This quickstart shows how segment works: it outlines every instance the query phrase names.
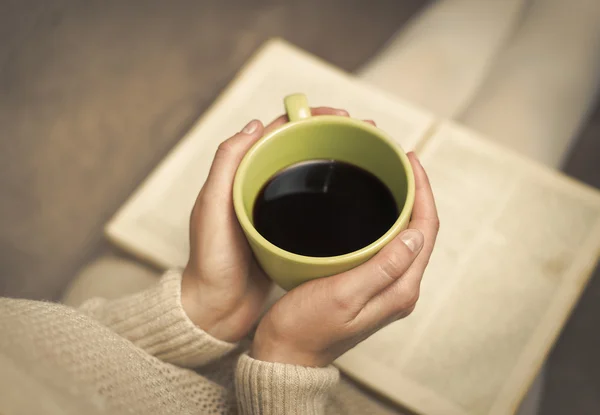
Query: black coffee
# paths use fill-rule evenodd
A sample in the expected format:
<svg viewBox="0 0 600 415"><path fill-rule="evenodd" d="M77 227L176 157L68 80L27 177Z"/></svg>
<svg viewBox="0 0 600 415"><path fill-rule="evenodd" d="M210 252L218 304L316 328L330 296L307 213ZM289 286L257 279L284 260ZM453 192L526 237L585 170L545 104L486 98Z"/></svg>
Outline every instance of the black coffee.
<svg viewBox="0 0 600 415"><path fill-rule="evenodd" d="M351 164L329 160L316 160L301 163L288 167L277 174L267 182L258 195L253 211L254 226L263 237L282 249L301 255L320 257L341 255L363 248L378 239L391 227L398 217L398 209L390 190L373 174Z"/></svg>

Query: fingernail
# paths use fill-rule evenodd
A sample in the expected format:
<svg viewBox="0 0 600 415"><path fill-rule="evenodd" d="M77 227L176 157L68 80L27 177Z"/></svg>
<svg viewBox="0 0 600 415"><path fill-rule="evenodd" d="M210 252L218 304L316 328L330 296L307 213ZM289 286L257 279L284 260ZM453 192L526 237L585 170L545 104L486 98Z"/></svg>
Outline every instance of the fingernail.
<svg viewBox="0 0 600 415"><path fill-rule="evenodd" d="M349 115L348 111L342 109L338 109L337 111L338 115L343 116L349 116Z"/></svg>
<svg viewBox="0 0 600 415"><path fill-rule="evenodd" d="M257 130L259 125L259 121L257 120L253 120L247 124L242 130L242 133L248 134L252 134L253 133Z"/></svg>
<svg viewBox="0 0 600 415"><path fill-rule="evenodd" d="M400 236L400 238L405 245L414 253L418 252L422 247L424 242L424 238L422 233L418 230L414 229L410 229L403 232Z"/></svg>

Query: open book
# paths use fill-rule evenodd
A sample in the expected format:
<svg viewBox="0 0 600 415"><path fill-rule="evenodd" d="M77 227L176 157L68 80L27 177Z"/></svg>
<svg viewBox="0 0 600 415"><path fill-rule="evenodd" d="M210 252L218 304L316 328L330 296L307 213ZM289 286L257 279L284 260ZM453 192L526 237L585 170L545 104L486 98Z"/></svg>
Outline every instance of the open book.
<svg viewBox="0 0 600 415"><path fill-rule="evenodd" d="M341 357L337 362L342 371L412 411L429 415L509 414L516 410L584 287L600 253L600 192L504 149L451 122L436 120L433 115L376 89L283 42L271 41L253 58L221 96L106 226L109 239L136 255L164 268L185 265L188 253L188 219L193 202L206 177L217 145L254 117L268 122L283 112L282 98L290 93L304 92L313 106L325 105L345 108L356 118L374 119L407 151L416 149L429 174L434 189L442 223L438 243L423 282L419 304L411 317L394 323Z"/></svg>

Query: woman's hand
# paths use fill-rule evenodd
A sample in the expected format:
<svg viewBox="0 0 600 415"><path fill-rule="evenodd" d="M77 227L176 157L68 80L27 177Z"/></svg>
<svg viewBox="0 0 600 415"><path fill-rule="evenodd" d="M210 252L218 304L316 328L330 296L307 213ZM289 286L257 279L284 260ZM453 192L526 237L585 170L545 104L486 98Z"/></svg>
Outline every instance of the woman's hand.
<svg viewBox="0 0 600 415"><path fill-rule="evenodd" d="M195 324L213 336L221 340L232 342L238 341L246 335L258 319L271 284L254 259L234 212L232 197L234 176L243 157L253 144L267 132L287 122L287 117L281 116L265 128L260 121L255 120L249 123L242 131L225 141L219 146L205 184L199 194L191 215L190 228L190 257L183 273L182 290L182 305L187 314ZM312 110L313 115L349 115L346 111L329 108L317 108Z"/></svg>
<svg viewBox="0 0 600 415"><path fill-rule="evenodd" d="M411 221L407 230L403 232L371 259L358 267L340 274L307 282L287 293L272 307L259 324L250 353L252 357L258 360L316 367L323 367L333 362L336 358L391 322L408 316L413 310L418 300L421 280L433 249L439 226L439 222L433 195L426 173L414 154L409 154L416 181L416 196Z"/></svg>

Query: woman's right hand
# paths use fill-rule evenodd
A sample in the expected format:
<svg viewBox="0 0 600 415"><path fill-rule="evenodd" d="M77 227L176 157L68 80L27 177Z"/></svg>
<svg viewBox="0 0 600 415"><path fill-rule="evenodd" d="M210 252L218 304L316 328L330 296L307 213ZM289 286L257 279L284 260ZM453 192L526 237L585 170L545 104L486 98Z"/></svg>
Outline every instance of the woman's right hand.
<svg viewBox="0 0 600 415"><path fill-rule="evenodd" d="M324 367L380 329L392 322L407 316L413 311L419 296L420 282L433 249L439 226L439 222L433 195L426 173L414 154L409 154L416 181L416 194L412 217L408 229L401 233L369 261L349 271L333 276L310 281L292 290L281 298L260 321L249 355L258 360L314 367Z"/></svg>

